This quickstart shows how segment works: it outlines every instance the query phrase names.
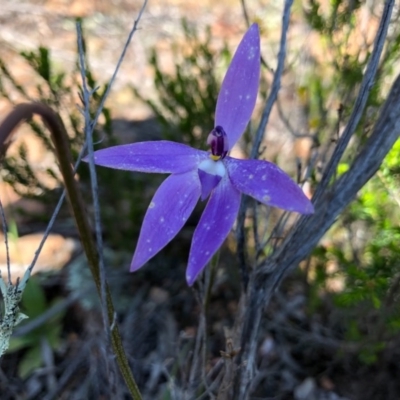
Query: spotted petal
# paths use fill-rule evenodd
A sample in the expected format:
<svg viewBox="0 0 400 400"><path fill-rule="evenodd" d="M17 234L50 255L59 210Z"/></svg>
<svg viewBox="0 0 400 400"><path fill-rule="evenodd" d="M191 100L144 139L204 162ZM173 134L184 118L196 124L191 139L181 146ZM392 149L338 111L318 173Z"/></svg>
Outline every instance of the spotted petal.
<svg viewBox="0 0 400 400"><path fill-rule="evenodd" d="M167 141L148 141L136 143L116 146L96 151L94 154L95 164L116 169L154 173L182 173L194 169L197 164L202 160L208 157L207 152L195 149L183 144Z"/></svg>
<svg viewBox="0 0 400 400"><path fill-rule="evenodd" d="M131 272L139 269L151 258L170 242L182 228L192 212L200 196L201 188L197 170L193 170L182 174L175 174L168 177L160 186L154 196L147 210L141 230L136 250L130 268Z"/></svg>
<svg viewBox="0 0 400 400"><path fill-rule="evenodd" d="M249 121L255 105L258 90L260 74L260 44L259 29L257 24L253 24L248 30L238 47L229 67L222 84L217 101L215 121L215 126L222 126L228 136L229 148L232 148L244 131Z"/></svg>
<svg viewBox="0 0 400 400"><path fill-rule="evenodd" d="M299 187L287 174L274 164L266 161L258 160L243 160L227 157L225 161L232 184L240 191L267 205L278 207L289 211L293 211L304 214L310 214L315 211L312 204Z"/></svg>
<svg viewBox="0 0 400 400"><path fill-rule="evenodd" d="M240 194L232 185L226 174L219 184L212 193L193 236L186 275L187 282L191 286L209 261L224 241L229 233L235 221L238 211L240 203Z"/></svg>

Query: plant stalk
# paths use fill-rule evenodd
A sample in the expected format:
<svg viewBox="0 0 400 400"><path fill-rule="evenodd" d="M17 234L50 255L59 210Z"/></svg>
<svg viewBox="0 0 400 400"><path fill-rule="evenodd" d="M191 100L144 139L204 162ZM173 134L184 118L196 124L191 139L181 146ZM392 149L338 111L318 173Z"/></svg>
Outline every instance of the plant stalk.
<svg viewBox="0 0 400 400"><path fill-rule="evenodd" d="M67 131L59 115L48 106L41 103L24 103L16 106L8 115L0 126L0 159L4 156L8 146L8 141L16 127L27 120L31 119L34 113L40 116L51 133L51 137L55 147L56 156L58 160L60 169L63 177L69 203L88 262L99 296L101 295L101 282L100 277L98 252L94 243L83 200L76 181L74 175L71 152L70 153ZM130 368L123 346L117 323L113 325L111 332L111 342L117 361L120 370L131 395L134 400L141 400L142 398ZM106 300L108 317L110 321L114 321L114 316L115 312L110 291L106 283Z"/></svg>

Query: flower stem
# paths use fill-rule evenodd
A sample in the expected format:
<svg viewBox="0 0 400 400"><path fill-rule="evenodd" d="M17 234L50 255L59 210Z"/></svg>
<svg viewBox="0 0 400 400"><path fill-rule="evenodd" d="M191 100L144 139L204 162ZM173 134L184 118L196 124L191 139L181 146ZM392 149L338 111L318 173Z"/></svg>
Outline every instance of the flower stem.
<svg viewBox="0 0 400 400"><path fill-rule="evenodd" d="M72 168L72 158L69 147L68 136L64 125L59 115L46 105L38 103L25 103L16 106L12 112L11 111L0 126L0 157L5 154L7 147L7 140L15 128L21 123L31 118L33 114L39 115L43 120L49 130L50 130L61 172L63 176L69 202L92 275L100 296L101 290L101 282L100 278L98 253L93 240L83 200L74 177L74 172ZM111 331L111 341L118 365L122 375L133 399L138 400L142 399L141 395L133 376L123 347L121 337L116 323ZM109 320L113 322L115 312L110 291L108 285L106 285L106 301Z"/></svg>
<svg viewBox="0 0 400 400"><path fill-rule="evenodd" d="M219 262L220 250L218 250L214 256L212 258L210 262L210 268L207 268L209 274L205 282L205 289L203 303L204 308L204 312L207 313L209 304L210 302L212 287L215 280Z"/></svg>

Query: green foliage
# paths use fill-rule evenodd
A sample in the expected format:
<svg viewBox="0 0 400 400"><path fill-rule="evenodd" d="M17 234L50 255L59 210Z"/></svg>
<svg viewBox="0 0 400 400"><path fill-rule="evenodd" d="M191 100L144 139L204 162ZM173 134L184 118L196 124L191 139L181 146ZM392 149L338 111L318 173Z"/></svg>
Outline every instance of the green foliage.
<svg viewBox="0 0 400 400"><path fill-rule="evenodd" d="M304 72L305 76L297 88L299 98L304 100L305 104L304 109L309 125L310 131L316 134L317 143L325 144L329 140L336 140L338 132L347 122L353 107L373 46L373 35L366 36L362 29L360 8L364 3L360 1L351 2L340 0L333 1L328 4L319 0L309 0L304 4L303 12L306 20L318 39L316 45L324 55L318 58L310 57L309 68ZM400 30L396 28L389 37L373 87L369 95L366 110L358 126L354 140L354 148L358 142L363 142L377 116L378 109L387 90L387 78L393 69L394 64L398 57ZM353 154L351 148L345 155L344 163Z"/></svg>
<svg viewBox="0 0 400 400"><path fill-rule="evenodd" d="M22 51L20 54L48 85L55 100L57 100L58 96L58 92L63 89L68 90L64 83L65 79L65 73L53 73L51 63L49 50L44 47L39 47L37 52L32 51L28 52ZM44 94L43 89L41 85L37 87L41 96L45 95Z"/></svg>
<svg viewBox="0 0 400 400"><path fill-rule="evenodd" d="M362 4L362 1L354 1L350 2L343 0L337 0L331 1L329 10L324 15L321 11L321 2L317 0L308 0L304 13L307 21L312 28L317 31L324 34L331 35L336 31L346 29L354 26L354 13L359 9Z"/></svg>
<svg viewBox="0 0 400 400"><path fill-rule="evenodd" d="M400 243L400 191L400 141L398 141L384 161L378 172L360 192L355 200L329 232L325 244L316 248L308 275L310 283L309 304L311 311L317 311L327 297L341 313L340 328L343 335L342 340L357 344L359 361L365 364L376 364L380 352L384 349L386 342L400 333L400 311L398 295L400 287ZM332 1L328 4L318 0L308 0L304 6L303 12L307 22L318 38L324 57L310 61L310 68L297 88L298 97L302 102L311 133L316 133L318 143L329 148L329 140L334 144L341 129L346 125L354 104L373 46L373 35L363 37L363 45L359 40L365 32L360 27L360 8L363 2ZM390 33L383 53L375 82L369 96L366 108L351 144L338 167L337 177L347 171L361 143L366 140L377 117L378 111L387 92L398 57L400 42L400 30L397 15L396 25ZM331 105L340 105L340 112Z"/></svg>
<svg viewBox="0 0 400 400"><path fill-rule="evenodd" d="M360 344L359 359L366 364L375 363L380 352L385 348L385 341L400 334L400 311L398 294L400 287L400 230L399 197L400 177L399 173L400 157L400 139L385 159L378 173L362 190L331 233L332 237L346 233L351 239L344 245L337 244L328 248L320 246L313 252L317 262L311 290L310 303L314 308L320 306L319 296L321 289L329 292L329 280L344 280L344 288L330 294L334 303L342 311L342 322L346 340ZM329 272L325 268L330 263L334 263L336 270ZM358 243L357 236L363 237L363 243Z"/></svg>
<svg viewBox="0 0 400 400"><path fill-rule="evenodd" d="M73 101L73 94L71 86L65 85L65 73L54 73L52 69L52 65L48 49L41 47L37 51L23 52L19 53L26 61L29 67L42 79L36 86L37 91L41 102L51 105L56 110L60 111L63 106L65 106ZM37 197L39 194L44 202L51 201L48 196L50 191L48 186L39 178L32 168L27 159L28 150L22 144L18 152L18 156L13 157L9 156L3 161L2 176L4 180L12 185L18 194L30 197ZM2 85L0 91L1 95L13 102L10 93L17 92L20 96L22 100L32 101L32 99L22 87L18 84L4 61L0 59L0 64L1 72L0 79L3 83L7 82L9 86ZM48 133L43 125L35 121L28 121L31 127L36 136L40 138L46 149L52 151L53 147ZM77 128L71 136L70 144L76 154L83 141L80 127L73 125ZM48 169L45 173L54 180L56 185L60 185L60 178L57 170ZM70 120L76 119L77 110L68 115Z"/></svg>
<svg viewBox="0 0 400 400"><path fill-rule="evenodd" d="M133 92L151 108L163 128L163 135L166 139L186 143L197 148L205 146L205 137L213 128L215 107L220 84L220 79L217 75L219 60L229 58L229 53L226 47L220 52L212 50L211 43L212 36L209 27L205 32L205 39L201 38L195 27L183 20L182 25L184 36L184 45L174 44L171 48L174 64L174 69L173 73L164 72L156 50L154 48L149 58L149 62L154 71L154 82L157 95L156 100L143 96L137 88L133 88Z"/></svg>
<svg viewBox="0 0 400 400"><path fill-rule="evenodd" d="M18 374L23 379L30 375L33 371L43 365L41 345L44 340L53 351L57 351L60 347L62 343L62 321L65 311L60 311L56 315L25 335L20 337L15 337L11 339L8 352L13 352L24 349L24 352L21 361L18 366ZM28 282L24 291L21 303L21 309L29 318L27 322L33 320L41 315L53 305L57 304L58 298L49 303L46 299L44 291L36 278L31 278ZM22 322L20 326L25 326Z"/></svg>

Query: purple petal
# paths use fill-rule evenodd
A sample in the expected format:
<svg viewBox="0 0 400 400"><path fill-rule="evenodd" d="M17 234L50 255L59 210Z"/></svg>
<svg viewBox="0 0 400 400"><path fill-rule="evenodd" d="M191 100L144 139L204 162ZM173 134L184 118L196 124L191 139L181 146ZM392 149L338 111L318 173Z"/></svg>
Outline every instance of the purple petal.
<svg viewBox="0 0 400 400"><path fill-rule="evenodd" d="M111 147L105 149L99 150L94 153L95 164L116 169L155 173L182 173L194 169L199 162L209 156L207 152L195 149L183 144L167 141L149 141Z"/></svg>
<svg viewBox="0 0 400 400"><path fill-rule="evenodd" d="M149 206L144 219L135 253L131 264L130 271L132 272L140 268L151 258L172 240L181 229L191 214L200 196L200 183L197 170L193 170L182 174L175 174L168 177L161 185L155 194Z"/></svg>
<svg viewBox="0 0 400 400"><path fill-rule="evenodd" d="M211 192L218 184L221 181L222 177L218 175L213 175L203 171L203 170L199 169L198 172L199 177L201 184L201 198L202 202L204 200L209 196Z"/></svg>
<svg viewBox="0 0 400 400"><path fill-rule="evenodd" d="M224 160L227 167L229 176L232 183L238 190L254 198L264 204L281 208L289 211L293 211L304 214L310 214L314 212L313 205L300 188L287 174L274 164L266 161L258 160L241 160L229 157Z"/></svg>
<svg viewBox="0 0 400 400"><path fill-rule="evenodd" d="M226 238L230 231L235 221L238 211L240 203L240 194L231 184L227 175L226 175L212 193L208 203L203 213L193 236L186 275L187 282L191 286Z"/></svg>
<svg viewBox="0 0 400 400"><path fill-rule="evenodd" d="M257 96L260 76L260 44L259 29L257 24L253 24L248 30L238 47L229 67L222 84L217 101L215 121L215 126L222 126L227 135L230 148L232 148L244 131L251 117L255 104Z"/></svg>

